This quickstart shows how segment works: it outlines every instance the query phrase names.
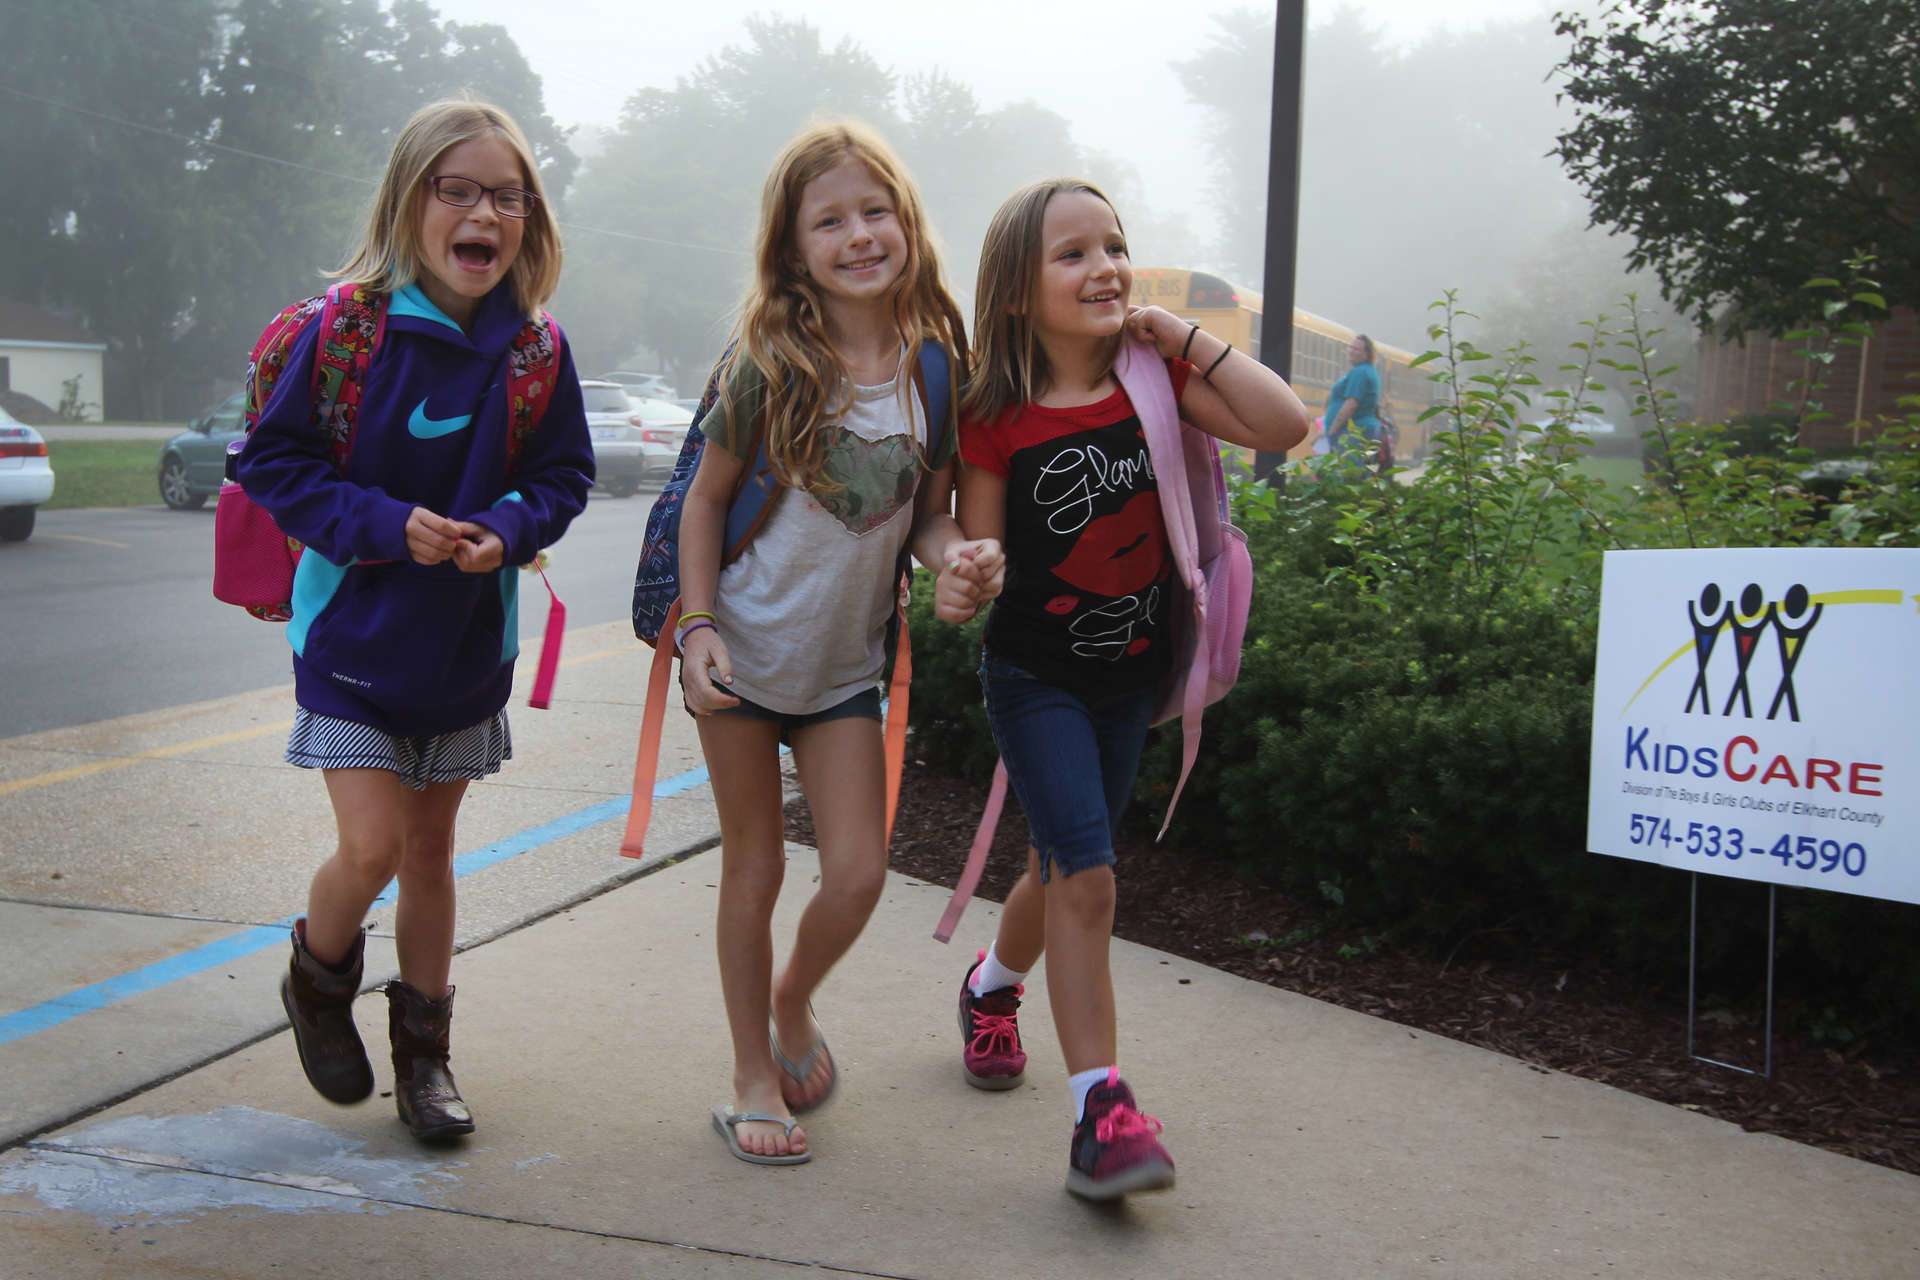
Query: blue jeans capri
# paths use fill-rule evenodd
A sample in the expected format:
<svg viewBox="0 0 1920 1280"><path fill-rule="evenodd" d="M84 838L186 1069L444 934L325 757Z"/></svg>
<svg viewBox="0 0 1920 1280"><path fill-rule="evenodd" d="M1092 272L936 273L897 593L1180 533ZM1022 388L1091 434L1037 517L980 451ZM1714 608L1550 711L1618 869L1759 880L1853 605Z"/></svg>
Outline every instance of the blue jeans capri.
<svg viewBox="0 0 1920 1280"><path fill-rule="evenodd" d="M1027 817L1043 883L1056 865L1064 876L1115 863L1114 840L1136 778L1153 708L1152 689L1090 701L984 653L980 670L989 722L1014 790Z"/></svg>

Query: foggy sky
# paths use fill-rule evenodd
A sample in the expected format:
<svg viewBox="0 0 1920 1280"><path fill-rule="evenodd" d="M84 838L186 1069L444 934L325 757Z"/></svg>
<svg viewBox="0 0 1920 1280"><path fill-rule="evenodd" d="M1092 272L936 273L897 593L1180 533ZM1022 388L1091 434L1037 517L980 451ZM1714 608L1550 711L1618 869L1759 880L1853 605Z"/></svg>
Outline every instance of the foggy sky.
<svg viewBox="0 0 1920 1280"><path fill-rule="evenodd" d="M869 0L711 0L699 5L637 5L628 0L554 0L531 8L521 0L440 0L437 7L448 20L498 23L507 29L542 79L549 111L561 125L605 126L614 124L627 97L642 87L669 88L712 52L745 39L743 19L757 13L807 19L830 45L847 38L901 76L943 70L972 88L987 111L1028 97L1069 119L1076 142L1122 157L1136 168L1154 214L1184 213L1203 238L1215 233L1205 199L1208 180L1200 111L1190 106L1169 64L1206 46L1212 27L1208 15L1246 6L1229 0L1032 0L978 0L969 6L873 3ZM1310 27L1342 8L1355 9L1396 43L1410 44L1443 26L1466 32L1483 23L1535 16L1547 22L1555 0L1320 0L1307 8ZM1552 109L1552 87L1541 84L1541 111ZM1314 75L1310 36L1307 74Z"/></svg>

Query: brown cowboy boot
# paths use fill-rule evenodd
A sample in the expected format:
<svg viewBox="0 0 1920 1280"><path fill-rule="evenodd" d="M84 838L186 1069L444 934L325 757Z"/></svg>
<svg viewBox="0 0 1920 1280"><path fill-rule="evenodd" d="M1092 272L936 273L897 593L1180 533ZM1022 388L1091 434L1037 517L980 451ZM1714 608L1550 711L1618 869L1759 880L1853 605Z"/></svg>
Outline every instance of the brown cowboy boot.
<svg viewBox="0 0 1920 1280"><path fill-rule="evenodd" d="M417 1138L429 1141L473 1133L475 1126L470 1111L460 1095L449 1066L451 1013L455 988L450 986L439 1001L430 1000L405 982L393 980L385 988L389 1001L389 1025L395 1076L394 1095L399 1116Z"/></svg>
<svg viewBox="0 0 1920 1280"><path fill-rule="evenodd" d="M306 948L306 918L298 918L292 928L292 957L281 987L282 1000L293 1028L300 1063L312 1087L329 1101L344 1105L362 1101L372 1093L375 1080L354 1020L351 1006L362 981L365 931L360 930L346 956L335 966L324 965Z"/></svg>

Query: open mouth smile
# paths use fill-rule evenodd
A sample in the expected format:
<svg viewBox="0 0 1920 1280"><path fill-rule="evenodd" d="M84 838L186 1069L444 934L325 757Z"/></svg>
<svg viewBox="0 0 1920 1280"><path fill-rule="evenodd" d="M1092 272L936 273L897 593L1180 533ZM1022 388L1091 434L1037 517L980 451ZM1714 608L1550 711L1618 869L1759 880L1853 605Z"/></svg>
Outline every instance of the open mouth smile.
<svg viewBox="0 0 1920 1280"><path fill-rule="evenodd" d="M461 241L453 244L453 255L464 270L478 274L484 274L492 269L498 257L498 250L494 245L481 241Z"/></svg>

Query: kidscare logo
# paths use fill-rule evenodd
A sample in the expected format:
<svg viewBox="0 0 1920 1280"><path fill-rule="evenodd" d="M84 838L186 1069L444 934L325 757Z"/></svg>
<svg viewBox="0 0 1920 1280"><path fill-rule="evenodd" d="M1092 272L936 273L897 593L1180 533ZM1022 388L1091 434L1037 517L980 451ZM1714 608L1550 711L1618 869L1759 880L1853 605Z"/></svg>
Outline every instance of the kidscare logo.
<svg viewBox="0 0 1920 1280"><path fill-rule="evenodd" d="M1623 716L1667 669L1691 656L1692 677L1682 702L1677 680L1669 686L1672 701L1686 716L1733 717L1756 720L1764 704L1764 720L1800 722L1803 709L1795 680L1804 671L1811 638L1833 607L1903 604L1900 590L1841 590L1816 593L1797 582L1772 601L1759 583L1748 582L1735 599L1711 581L1684 601L1684 614L1692 635L1653 669L1621 710ZM1656 738L1652 727L1626 724L1623 765L1629 772L1687 776L1772 787L1871 796L1883 795L1885 762L1820 755L1766 741L1772 734L1760 727L1703 742L1682 731ZM1845 661L1846 651L1838 637L1828 639L1836 624L1826 621L1816 665Z"/></svg>
<svg viewBox="0 0 1920 1280"><path fill-rule="evenodd" d="M1794 583L1776 600L1769 600L1759 583L1748 582L1735 600L1716 583L1707 583L1683 605L1692 638L1669 653L1641 683L1622 709L1623 716L1668 668L1692 655L1694 672L1682 709L1689 714L1732 716L1737 705L1743 718L1755 718L1755 689L1764 696L1768 677L1774 681L1763 718L1777 720L1784 709L1790 722L1802 719L1795 679L1806 656L1811 635L1830 607L1901 604L1904 598L1900 589L1839 590L1813 593L1802 583ZM1725 689L1716 710L1715 688ZM1821 653L1838 652L1830 644Z"/></svg>
<svg viewBox="0 0 1920 1280"><path fill-rule="evenodd" d="M1749 682L1757 650L1771 628L1778 650L1779 682L1766 717L1774 720L1784 701L1792 721L1801 719L1793 682L1794 672L1805 653L1806 643L1826 606L1812 603L1806 587L1796 582L1778 602L1766 602L1761 586L1750 582L1741 593L1737 610L1732 599L1723 601L1720 586L1710 582L1700 591L1698 606L1690 599L1686 609L1692 627L1696 672L1684 710L1691 714L1697 702L1703 715L1712 715L1708 676L1713 651L1723 632L1731 631L1737 675L1719 714L1729 716L1737 699L1746 718L1754 716Z"/></svg>

